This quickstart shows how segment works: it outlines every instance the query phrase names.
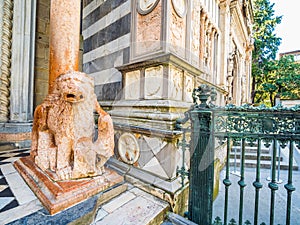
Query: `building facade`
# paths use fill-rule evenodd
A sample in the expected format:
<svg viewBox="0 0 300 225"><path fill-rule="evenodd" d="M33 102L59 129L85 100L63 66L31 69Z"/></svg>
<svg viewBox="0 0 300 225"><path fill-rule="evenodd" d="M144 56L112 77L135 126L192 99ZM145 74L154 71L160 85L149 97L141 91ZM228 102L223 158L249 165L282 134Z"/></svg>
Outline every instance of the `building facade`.
<svg viewBox="0 0 300 225"><path fill-rule="evenodd" d="M280 57L292 55L294 58L295 62L299 63L300 61L300 50L294 50L296 51L292 51L279 53L279 57L282 58Z"/></svg>
<svg viewBox="0 0 300 225"><path fill-rule="evenodd" d="M83 1L82 33L83 39L83 70L95 78L95 90L100 104L110 112L114 121L116 136L116 154L118 160L148 172L172 183L177 178L177 168L181 165L183 156L177 145L180 135L175 129L175 123L191 105L193 89L204 83L214 86L217 92L217 105L232 103L239 105L250 101L251 52L253 47L252 38L252 8L251 1L236 0L232 1L204 0L189 1L185 0L160 0L111 1Z"/></svg>
<svg viewBox="0 0 300 225"><path fill-rule="evenodd" d="M112 167L129 174L133 180L137 178L171 193L175 193L181 187L177 175L177 168L182 165L183 156L178 145L181 135L175 128L176 119L181 118L186 110L191 106L193 89L204 83L215 87L217 94L217 105L232 103L239 105L250 101L251 54L253 46L251 33L253 20L251 0L83 0L81 28L82 44L82 70L94 78L96 94L100 105L110 113L114 121L116 145L115 152L116 156L111 162ZM50 0L3 0L0 4L0 51L1 55L0 94L0 142L15 142L30 145L30 134L34 110L37 105L41 103L48 92L49 52ZM153 182L153 177L159 178Z"/></svg>

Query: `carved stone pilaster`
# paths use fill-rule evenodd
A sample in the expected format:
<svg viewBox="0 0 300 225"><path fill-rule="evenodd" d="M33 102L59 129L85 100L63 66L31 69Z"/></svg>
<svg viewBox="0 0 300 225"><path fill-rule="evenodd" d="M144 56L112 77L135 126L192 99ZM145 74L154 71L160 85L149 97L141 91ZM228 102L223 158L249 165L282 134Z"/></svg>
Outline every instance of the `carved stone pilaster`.
<svg viewBox="0 0 300 225"><path fill-rule="evenodd" d="M205 48L204 49L205 41L205 34L204 36L205 28L205 24L206 14L202 9L200 19L200 53L199 51L200 64L203 65L204 56L204 52Z"/></svg>
<svg viewBox="0 0 300 225"><path fill-rule="evenodd" d="M9 106L10 102L9 98L10 94L10 87L11 65L11 56L12 34L12 29L13 23L12 25L13 9L13 0L4 0L1 9L3 10L3 14L1 23L2 27L1 28L2 32L1 39L1 63L0 86L0 122L7 122L9 118Z"/></svg>
<svg viewBox="0 0 300 225"><path fill-rule="evenodd" d="M33 85L34 75L33 71L34 67L35 34L35 15L36 0L14 0L14 9L13 14L16 15L13 19L12 42L11 60L12 68L11 66L10 93L10 104L9 108L10 112L9 121L11 123L16 123L17 127L21 123L27 123L32 121L33 113L33 93L34 89Z"/></svg>
<svg viewBox="0 0 300 225"><path fill-rule="evenodd" d="M232 91L234 76L233 72L234 68L234 60L236 55L236 51L234 50L229 54L228 58L227 75L227 83L228 99L228 103L230 103L233 97L233 93Z"/></svg>

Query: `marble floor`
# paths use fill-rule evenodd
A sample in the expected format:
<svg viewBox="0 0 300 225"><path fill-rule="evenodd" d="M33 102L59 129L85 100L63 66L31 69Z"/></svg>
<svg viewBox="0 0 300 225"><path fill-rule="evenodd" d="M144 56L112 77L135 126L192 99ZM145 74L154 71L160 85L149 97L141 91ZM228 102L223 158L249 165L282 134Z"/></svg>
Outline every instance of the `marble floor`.
<svg viewBox="0 0 300 225"><path fill-rule="evenodd" d="M30 149L13 149L4 151L0 151L0 224L7 224L13 221L28 215L41 209L42 209L42 205L13 166L13 162L22 157L29 155Z"/></svg>
<svg viewBox="0 0 300 225"><path fill-rule="evenodd" d="M1 151L0 154L0 213L5 211L19 206L19 204L16 198L16 197L12 191L7 180L7 178L8 177L4 176L9 174L5 174L7 166L8 165L9 165L20 157L27 156L29 155L29 149L13 149L15 150ZM4 174L3 172L2 170L4 170Z"/></svg>
<svg viewBox="0 0 300 225"><path fill-rule="evenodd" d="M153 224L153 221L157 218L163 219L166 212L170 207L167 203L127 183L121 185L125 187L122 194L118 195L102 205L94 208L98 198L100 198L101 194L93 197L88 200L78 204L52 216L45 209L14 167L12 163L21 157L28 156L30 151L29 149L11 149L13 150L0 151L0 224L15 225L32 224L37 225L50 224L65 225L72 221L84 216L87 210L87 214L93 210L94 214L92 221L88 223L80 223L88 225L108 225L123 224L124 220L129 225L140 225Z"/></svg>

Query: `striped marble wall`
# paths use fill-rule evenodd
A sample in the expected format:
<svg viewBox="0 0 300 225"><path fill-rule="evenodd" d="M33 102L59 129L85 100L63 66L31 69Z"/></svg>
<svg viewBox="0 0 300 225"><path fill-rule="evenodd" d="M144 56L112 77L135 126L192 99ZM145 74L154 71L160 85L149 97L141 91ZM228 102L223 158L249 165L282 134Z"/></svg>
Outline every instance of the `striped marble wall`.
<svg viewBox="0 0 300 225"><path fill-rule="evenodd" d="M122 74L115 68L129 62L130 42L131 12L131 0L85 0L83 3L82 33L84 41L83 47L84 51L83 60L83 71L87 73L93 77L95 81L95 90L99 101L106 100L115 100L121 89Z"/></svg>

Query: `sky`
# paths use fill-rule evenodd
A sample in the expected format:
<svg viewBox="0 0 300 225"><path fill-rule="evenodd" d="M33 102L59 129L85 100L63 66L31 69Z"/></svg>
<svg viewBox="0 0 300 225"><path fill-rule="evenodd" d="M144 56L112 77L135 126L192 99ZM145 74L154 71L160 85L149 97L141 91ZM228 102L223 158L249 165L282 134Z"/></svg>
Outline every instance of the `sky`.
<svg viewBox="0 0 300 225"><path fill-rule="evenodd" d="M288 52L291 51L300 50L300 0L270 0L271 3L275 3L274 8L276 17L277 16L283 16L282 19L281 23L276 26L275 32L277 36L282 38L281 46L280 44L278 53Z"/></svg>

